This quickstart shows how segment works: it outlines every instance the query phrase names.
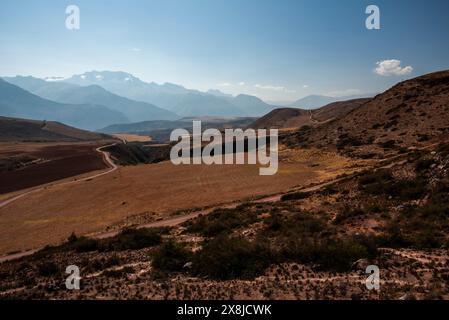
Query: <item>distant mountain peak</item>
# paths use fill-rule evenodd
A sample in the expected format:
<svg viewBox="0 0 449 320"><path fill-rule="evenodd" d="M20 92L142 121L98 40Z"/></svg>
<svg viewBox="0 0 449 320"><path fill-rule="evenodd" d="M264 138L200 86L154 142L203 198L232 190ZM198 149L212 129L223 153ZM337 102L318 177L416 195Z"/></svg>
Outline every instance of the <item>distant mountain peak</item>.
<svg viewBox="0 0 449 320"><path fill-rule="evenodd" d="M89 71L82 74L72 76L69 80L79 80L88 82L117 81L128 82L137 81L141 81L132 75L132 74L120 71Z"/></svg>

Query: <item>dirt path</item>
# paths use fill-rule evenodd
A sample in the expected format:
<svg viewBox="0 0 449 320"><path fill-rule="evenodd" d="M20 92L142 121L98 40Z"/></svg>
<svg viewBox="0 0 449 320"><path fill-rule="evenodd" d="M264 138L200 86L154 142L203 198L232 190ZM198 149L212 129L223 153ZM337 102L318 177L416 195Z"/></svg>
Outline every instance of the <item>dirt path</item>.
<svg viewBox="0 0 449 320"><path fill-rule="evenodd" d="M137 229L146 228L167 227L171 227L179 225L187 221L195 218L201 215L206 215L219 208L230 209L236 208L237 206L246 202L259 203L277 202L281 200L282 195L291 192L313 192L342 181L348 179L355 177L359 172L356 172L343 178L339 178L324 182L312 186L304 187L299 187L277 194L271 195L252 201L241 201L241 200L226 204L223 204L200 210L184 215L140 225L136 227ZM118 168L112 161L108 153L100 150L110 145L98 148L97 151L102 152L106 162L110 164L112 167L109 171L102 173L80 180L81 181L94 178L114 171ZM31 255L38 251L38 249L31 250L0 257L0 263L6 261L12 260ZM104 232L88 235L86 235L96 239L102 239L112 237L118 234L120 231L115 230L113 231ZM395 161L373 169L376 170L391 168L397 165L405 163L406 160ZM381 160L379 163L382 163L403 157L409 153ZM439 144L433 144L428 146L420 148L420 150L425 150ZM15 198L17 199L29 193L27 193ZM77 181L71 181L70 184Z"/></svg>
<svg viewBox="0 0 449 320"><path fill-rule="evenodd" d="M119 168L115 164L111 159L109 153L102 151L102 149L115 145L115 143L109 145L103 146L96 149L97 152L101 153L104 161L109 167L107 171L95 174L78 180L52 183L51 186L59 185L57 186L63 185L67 185L93 179L113 172ZM9 204L30 194L38 192L48 187L50 185L46 184L46 185L36 187L28 191L12 197L4 201L0 202L0 208L1 208Z"/></svg>

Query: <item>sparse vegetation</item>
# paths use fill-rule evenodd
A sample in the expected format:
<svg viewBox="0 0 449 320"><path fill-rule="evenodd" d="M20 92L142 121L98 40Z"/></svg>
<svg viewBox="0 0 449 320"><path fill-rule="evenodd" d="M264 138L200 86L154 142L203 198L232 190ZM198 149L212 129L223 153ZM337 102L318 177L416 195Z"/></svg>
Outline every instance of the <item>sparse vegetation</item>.
<svg viewBox="0 0 449 320"><path fill-rule="evenodd" d="M228 232L238 227L243 227L255 222L257 219L257 213L246 210L245 211L242 206L235 209L219 209L207 215L199 217L192 221L186 222L187 232L197 232L204 236L209 237Z"/></svg>
<svg viewBox="0 0 449 320"><path fill-rule="evenodd" d="M153 267L154 267L161 271L166 272L182 271L184 265L191 259L191 254L183 245L172 240L170 240L162 244L162 245L156 252L153 257L152 263Z"/></svg>

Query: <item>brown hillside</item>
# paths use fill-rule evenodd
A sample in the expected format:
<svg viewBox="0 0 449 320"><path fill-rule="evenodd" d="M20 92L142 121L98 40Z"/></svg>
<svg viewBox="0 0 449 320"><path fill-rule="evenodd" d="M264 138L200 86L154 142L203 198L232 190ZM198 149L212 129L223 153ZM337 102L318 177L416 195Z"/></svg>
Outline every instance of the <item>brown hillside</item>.
<svg viewBox="0 0 449 320"><path fill-rule="evenodd" d="M311 125L309 126L317 125L323 122L329 121L340 117L359 107L371 99L367 98L365 99L356 99L331 103L318 109L312 110L307 110L291 108L284 108L276 109L254 122L250 127L255 129L264 128L298 128L305 125Z"/></svg>
<svg viewBox="0 0 449 320"><path fill-rule="evenodd" d="M0 141L81 141L100 140L109 138L108 136L87 131L68 126L58 122L20 119L3 117L0 117Z"/></svg>
<svg viewBox="0 0 449 320"><path fill-rule="evenodd" d="M331 120L342 117L347 114L353 110L358 108L364 104L371 100L371 98L363 98L359 99L356 99L331 103L318 109L312 111L313 117L316 121L322 122Z"/></svg>
<svg viewBox="0 0 449 320"><path fill-rule="evenodd" d="M449 70L430 74L402 82L350 112L346 115L333 121L323 124L304 134L296 133L296 142L302 145L327 146L336 146L340 149L349 149L371 145L393 148L408 147L435 140L449 132Z"/></svg>
<svg viewBox="0 0 449 320"><path fill-rule="evenodd" d="M272 111L257 120L252 124L248 127L253 129L272 128L290 128L299 127L305 124L310 124L310 112L306 110L299 109L293 108L280 108Z"/></svg>

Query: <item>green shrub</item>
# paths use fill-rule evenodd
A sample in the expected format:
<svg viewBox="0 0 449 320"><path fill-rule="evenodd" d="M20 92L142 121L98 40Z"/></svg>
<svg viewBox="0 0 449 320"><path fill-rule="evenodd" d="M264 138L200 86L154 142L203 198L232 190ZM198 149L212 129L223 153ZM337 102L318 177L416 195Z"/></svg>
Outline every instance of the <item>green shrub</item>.
<svg viewBox="0 0 449 320"><path fill-rule="evenodd" d="M198 275L218 279L225 280L238 278L241 279L251 279L263 273L272 259L270 251L263 245L259 243L252 243L242 237L231 237L222 235L206 243L201 250L196 253L193 260L193 272Z"/></svg>
<svg viewBox="0 0 449 320"><path fill-rule="evenodd" d="M183 247L184 246L171 240L167 242L163 243L161 247L157 250L153 257L152 263L153 267L160 270L165 272L172 271L181 271L184 265L188 262L191 257L191 253Z"/></svg>
<svg viewBox="0 0 449 320"><path fill-rule="evenodd" d="M301 212L287 218L283 218L276 214L272 214L270 218L265 221L268 227L264 231L268 235L279 237L298 237L304 235L312 235L316 234L325 230L327 226L326 220L319 214L312 213L306 212Z"/></svg>
<svg viewBox="0 0 449 320"><path fill-rule="evenodd" d="M139 229L126 229L122 230L119 234L109 239L105 239L105 240L102 244L102 250L111 251L136 250L144 248L158 245L162 242L162 238L160 234L161 230L154 228L143 228Z"/></svg>
<svg viewBox="0 0 449 320"><path fill-rule="evenodd" d="M241 207L234 209L218 209L207 215L201 216L193 220L186 223L186 232L197 232L206 237L210 237L215 236L221 233L227 233L238 227L244 227L257 221L257 214Z"/></svg>

